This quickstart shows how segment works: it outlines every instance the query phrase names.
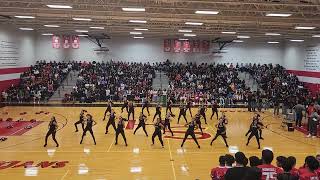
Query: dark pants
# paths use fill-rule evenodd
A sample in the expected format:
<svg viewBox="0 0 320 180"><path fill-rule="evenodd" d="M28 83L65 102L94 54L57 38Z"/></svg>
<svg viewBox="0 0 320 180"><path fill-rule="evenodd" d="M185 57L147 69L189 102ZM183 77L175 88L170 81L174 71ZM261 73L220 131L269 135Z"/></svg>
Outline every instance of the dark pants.
<svg viewBox="0 0 320 180"><path fill-rule="evenodd" d="M156 112L156 113L153 118L153 122L156 117L158 115L161 121L161 112Z"/></svg>
<svg viewBox="0 0 320 180"><path fill-rule="evenodd" d="M134 121L134 111L129 111L128 114L128 121L131 114L132 114L133 118Z"/></svg>
<svg viewBox="0 0 320 180"><path fill-rule="evenodd" d="M47 145L47 141L49 136L52 135L52 138L56 144L56 146L60 146L59 145L55 137L56 133L56 130L49 130L46 135L45 140L45 145Z"/></svg>
<svg viewBox="0 0 320 180"><path fill-rule="evenodd" d="M199 145L197 140L195 136L195 133L192 131L186 131L185 136L181 145L182 148L184 144L189 135L190 135L198 146L199 147L201 146Z"/></svg>
<svg viewBox="0 0 320 180"><path fill-rule="evenodd" d="M247 145L248 145L252 137L255 136L256 140L258 144L258 148L260 149L260 139L259 134L257 129L252 129L247 141Z"/></svg>
<svg viewBox="0 0 320 180"><path fill-rule="evenodd" d="M205 113L201 113L200 115L204 118L205 122L205 124L207 124L206 115Z"/></svg>
<svg viewBox="0 0 320 180"><path fill-rule="evenodd" d="M128 106L127 105L123 105L121 109L121 112L123 112L123 108L124 110L125 108L128 113Z"/></svg>
<svg viewBox="0 0 320 180"><path fill-rule="evenodd" d="M197 125L203 135L203 133L201 125L201 121L196 121Z"/></svg>
<svg viewBox="0 0 320 180"><path fill-rule="evenodd" d="M147 132L145 128L145 123L139 123L137 127L134 131L134 135L135 134L137 130L141 127L142 127L144 132L145 132L146 136L148 136Z"/></svg>
<svg viewBox="0 0 320 180"><path fill-rule="evenodd" d="M178 123L179 125L179 121L182 115L184 118L186 123L187 123L186 114L180 113L179 112Z"/></svg>
<svg viewBox="0 0 320 180"><path fill-rule="evenodd" d="M76 131L77 133L78 129L77 125L80 124L81 124L83 132L84 130L84 125L83 121L78 121L73 125L75 125Z"/></svg>
<svg viewBox="0 0 320 180"><path fill-rule="evenodd" d="M170 123L164 123L163 134L165 134L165 130L167 127L170 132L171 132L172 136L174 136L170 126Z"/></svg>
<svg viewBox="0 0 320 180"><path fill-rule="evenodd" d="M258 130L258 134L260 138L261 140L262 138L262 129L260 129ZM251 127L246 134L245 136L248 136L252 131Z"/></svg>
<svg viewBox="0 0 320 180"><path fill-rule="evenodd" d="M147 105L143 105L142 108L142 112L143 114L145 107L147 109L148 115L150 115L149 108L149 106Z"/></svg>
<svg viewBox="0 0 320 180"><path fill-rule="evenodd" d="M303 113L296 113L296 126L297 126L301 127L302 123L301 125L303 115L301 114Z"/></svg>
<svg viewBox="0 0 320 180"><path fill-rule="evenodd" d="M119 134L121 134L123 138L126 145L127 145L127 143L124 131L123 129L117 129L116 132L116 139L115 144L118 144L118 138Z"/></svg>
<svg viewBox="0 0 320 180"><path fill-rule="evenodd" d="M109 108L107 108L104 114L104 117L103 119L104 121L108 112L111 113L111 109Z"/></svg>
<svg viewBox="0 0 320 180"><path fill-rule="evenodd" d="M192 117L191 107L186 108L188 109L191 116Z"/></svg>
<svg viewBox="0 0 320 180"><path fill-rule="evenodd" d="M313 136L317 136L317 127L318 121L315 121L311 119L310 122L310 134Z"/></svg>
<svg viewBox="0 0 320 180"><path fill-rule="evenodd" d="M93 139L95 144L96 144L96 142L93 132L92 128L85 128L85 129L82 135L82 140L81 138L80 144L82 144L84 136L86 135L87 131L89 131Z"/></svg>
<svg viewBox="0 0 320 180"><path fill-rule="evenodd" d="M106 126L106 130L105 134L109 133L108 132L109 127L111 124L116 132L116 128L115 121L113 120L109 121L111 120L109 120Z"/></svg>
<svg viewBox="0 0 320 180"><path fill-rule="evenodd" d="M226 146L228 147L228 144L226 140L226 135L224 131L224 133L219 130L218 130L215 136L212 140L210 144L212 145L213 141L215 141L220 135L222 137L224 141Z"/></svg>
<svg viewBox="0 0 320 180"><path fill-rule="evenodd" d="M158 130L154 132L152 136L152 144L154 144L154 140L157 135L162 146L165 146L163 145L162 134L160 130Z"/></svg>
<svg viewBox="0 0 320 180"><path fill-rule="evenodd" d="M216 114L218 120L218 110L216 110L212 109L212 114L210 119L213 119L211 118L215 115L213 114Z"/></svg>
<svg viewBox="0 0 320 180"><path fill-rule="evenodd" d="M169 110L171 114L173 114L172 111L171 106L170 106L166 108L166 114L168 111Z"/></svg>

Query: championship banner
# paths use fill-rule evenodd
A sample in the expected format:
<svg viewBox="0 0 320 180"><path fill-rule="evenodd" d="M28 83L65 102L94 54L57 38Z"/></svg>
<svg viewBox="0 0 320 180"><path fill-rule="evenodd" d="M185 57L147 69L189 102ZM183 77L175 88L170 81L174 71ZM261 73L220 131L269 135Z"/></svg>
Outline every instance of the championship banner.
<svg viewBox="0 0 320 180"><path fill-rule="evenodd" d="M164 42L164 52L171 52L171 40L169 39L165 39Z"/></svg>
<svg viewBox="0 0 320 180"><path fill-rule="evenodd" d="M203 40L202 43L202 52L204 53L208 53L210 48L210 41L206 40Z"/></svg>
<svg viewBox="0 0 320 180"><path fill-rule="evenodd" d="M199 53L200 51L200 40L193 40L192 47L192 52L195 53Z"/></svg>
<svg viewBox="0 0 320 180"><path fill-rule="evenodd" d="M72 36L72 48L74 49L78 49L80 45L80 41L79 36Z"/></svg>
<svg viewBox="0 0 320 180"><path fill-rule="evenodd" d="M52 47L57 49L60 48L60 37L58 36L52 36Z"/></svg>
<svg viewBox="0 0 320 180"><path fill-rule="evenodd" d="M183 50L183 52L188 53L190 52L191 48L190 41L183 41L183 46L182 44Z"/></svg>
<svg viewBox="0 0 320 180"><path fill-rule="evenodd" d="M70 36L63 36L63 48L67 49L70 48Z"/></svg>
<svg viewBox="0 0 320 180"><path fill-rule="evenodd" d="M174 51L175 53L179 53L181 50L181 41L177 40L174 40Z"/></svg>

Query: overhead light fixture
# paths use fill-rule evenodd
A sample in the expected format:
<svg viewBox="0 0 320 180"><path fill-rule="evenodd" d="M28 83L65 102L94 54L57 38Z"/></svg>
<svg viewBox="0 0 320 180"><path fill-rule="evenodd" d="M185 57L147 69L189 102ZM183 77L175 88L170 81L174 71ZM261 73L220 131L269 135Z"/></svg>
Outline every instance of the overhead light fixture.
<svg viewBox="0 0 320 180"><path fill-rule="evenodd" d="M245 41L239 40L233 40L233 42L240 43L244 42Z"/></svg>
<svg viewBox="0 0 320 180"><path fill-rule="evenodd" d="M104 29L104 27L88 27L91 29Z"/></svg>
<svg viewBox="0 0 320 180"><path fill-rule="evenodd" d="M87 18L72 18L73 20L82 21L91 21L93 19Z"/></svg>
<svg viewBox="0 0 320 180"><path fill-rule="evenodd" d="M46 27L55 27L53 28L57 27L61 27L58 25L43 25Z"/></svg>
<svg viewBox="0 0 320 180"><path fill-rule="evenodd" d="M136 12L144 12L145 10L145 8L122 8L123 11L127 11Z"/></svg>
<svg viewBox="0 0 320 180"><path fill-rule="evenodd" d="M73 6L63 5L45 5L50 8L64 9L71 9L72 7Z"/></svg>
<svg viewBox="0 0 320 180"><path fill-rule="evenodd" d="M183 41L188 41L190 39L181 38L178 40Z"/></svg>
<svg viewBox="0 0 320 180"><path fill-rule="evenodd" d="M135 36L132 38L137 39L143 39L144 37Z"/></svg>
<svg viewBox="0 0 320 180"><path fill-rule="evenodd" d="M197 14L202 14L211 15L215 15L219 13L219 11L206 11L198 10L194 12Z"/></svg>
<svg viewBox="0 0 320 180"><path fill-rule="evenodd" d="M270 36L278 36L282 34L277 33L265 33L265 35Z"/></svg>
<svg viewBox="0 0 320 180"><path fill-rule="evenodd" d="M270 41L266 43L270 44L279 44L279 42L275 41Z"/></svg>
<svg viewBox="0 0 320 180"><path fill-rule="evenodd" d="M195 34L184 34L185 37L195 37L197 35Z"/></svg>
<svg viewBox="0 0 320 180"><path fill-rule="evenodd" d="M266 16L273 17L288 17L292 15L293 14L285 13L267 13Z"/></svg>
<svg viewBox="0 0 320 180"><path fill-rule="evenodd" d="M225 31L220 33L224 34L236 34L236 32L231 32L230 32Z"/></svg>
<svg viewBox="0 0 320 180"><path fill-rule="evenodd" d="M183 30L178 30L178 32L189 33L193 32L192 31L192 30L183 29L185 30L181 29Z"/></svg>
<svg viewBox="0 0 320 180"><path fill-rule="evenodd" d="M31 31L35 29L32 28L19 28L20 30Z"/></svg>
<svg viewBox="0 0 320 180"><path fill-rule="evenodd" d="M147 21L143 20L129 20L129 22L134 23L147 23Z"/></svg>
<svg viewBox="0 0 320 180"><path fill-rule="evenodd" d="M297 39L293 39L289 41L293 42L303 42L305 40Z"/></svg>
<svg viewBox="0 0 320 180"><path fill-rule="evenodd" d="M317 27L313 27L309 26L311 27L307 26L296 26L295 29L300 30L311 30L316 28Z"/></svg>
<svg viewBox="0 0 320 180"><path fill-rule="evenodd" d="M148 31L150 29L144 28L134 28L134 30L139 31Z"/></svg>
<svg viewBox="0 0 320 180"><path fill-rule="evenodd" d="M237 38L242 39L246 39L250 38L250 36L246 36L240 35L241 36L237 36Z"/></svg>
<svg viewBox="0 0 320 180"><path fill-rule="evenodd" d="M130 32L130 34L135 35L141 35L143 33L139 32Z"/></svg>
<svg viewBox="0 0 320 180"><path fill-rule="evenodd" d="M41 35L46 36L52 36L54 34L50 33L44 33Z"/></svg>
<svg viewBox="0 0 320 180"><path fill-rule="evenodd" d="M314 35L311 37L318 37L316 38L320 37L320 35Z"/></svg>
<svg viewBox="0 0 320 180"><path fill-rule="evenodd" d="M15 16L13 17L24 19L34 19L36 17L32 16Z"/></svg>
<svg viewBox="0 0 320 180"><path fill-rule="evenodd" d="M89 35L81 34L76 36L83 37L87 37Z"/></svg>
<svg viewBox="0 0 320 180"><path fill-rule="evenodd" d="M75 30L75 32L86 33L89 31L87 30Z"/></svg>
<svg viewBox="0 0 320 180"><path fill-rule="evenodd" d="M184 24L189 25L196 25L199 26L204 24L200 22L187 22Z"/></svg>

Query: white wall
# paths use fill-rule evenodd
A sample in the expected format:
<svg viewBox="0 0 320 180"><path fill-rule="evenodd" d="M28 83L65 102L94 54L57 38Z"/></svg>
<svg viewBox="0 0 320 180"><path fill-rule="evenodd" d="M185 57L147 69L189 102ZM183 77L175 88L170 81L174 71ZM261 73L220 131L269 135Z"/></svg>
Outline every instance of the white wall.
<svg viewBox="0 0 320 180"><path fill-rule="evenodd" d="M147 39L119 38L114 38L105 41L104 45L105 45L111 50L108 52L99 53L92 51L98 47L98 46L84 37L81 37L80 42L80 49L53 49L51 43L51 37L45 36L38 36L36 48L37 50L36 57L39 61L40 59L53 60L70 60L103 61L109 61L110 59L126 61L147 62L155 62L164 61L167 59L178 62L203 62L238 63L267 63L282 64L283 55L282 53L283 47L280 45L270 45L262 44L244 43L232 44L225 49L227 53L216 54L208 53L210 54L196 53L167 53L163 51L163 39Z"/></svg>

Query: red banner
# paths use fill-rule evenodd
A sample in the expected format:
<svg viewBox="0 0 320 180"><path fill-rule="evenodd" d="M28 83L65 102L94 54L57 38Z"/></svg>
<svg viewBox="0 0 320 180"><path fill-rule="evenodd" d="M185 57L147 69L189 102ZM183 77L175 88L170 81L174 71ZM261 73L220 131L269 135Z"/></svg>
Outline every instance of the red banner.
<svg viewBox="0 0 320 180"><path fill-rule="evenodd" d="M80 45L80 40L78 36L72 36L72 48L74 49L78 49Z"/></svg>
<svg viewBox="0 0 320 180"><path fill-rule="evenodd" d="M200 51L200 40L193 40L192 47L192 52L197 53L201 52Z"/></svg>
<svg viewBox="0 0 320 180"><path fill-rule="evenodd" d="M171 52L171 40L169 39L165 39L164 42L164 52Z"/></svg>
<svg viewBox="0 0 320 180"><path fill-rule="evenodd" d="M190 41L183 41L183 52L187 53L190 52L191 48Z"/></svg>
<svg viewBox="0 0 320 180"><path fill-rule="evenodd" d="M174 40L174 51L175 53L179 53L181 50L181 41L177 40Z"/></svg>
<svg viewBox="0 0 320 180"><path fill-rule="evenodd" d="M67 49L70 48L70 36L63 36L63 48Z"/></svg>
<svg viewBox="0 0 320 180"><path fill-rule="evenodd" d="M57 49L60 48L60 37L58 36L52 36L52 47Z"/></svg>
<svg viewBox="0 0 320 180"><path fill-rule="evenodd" d="M206 40L203 40L202 43L202 52L204 53L208 53L210 48L210 41Z"/></svg>

